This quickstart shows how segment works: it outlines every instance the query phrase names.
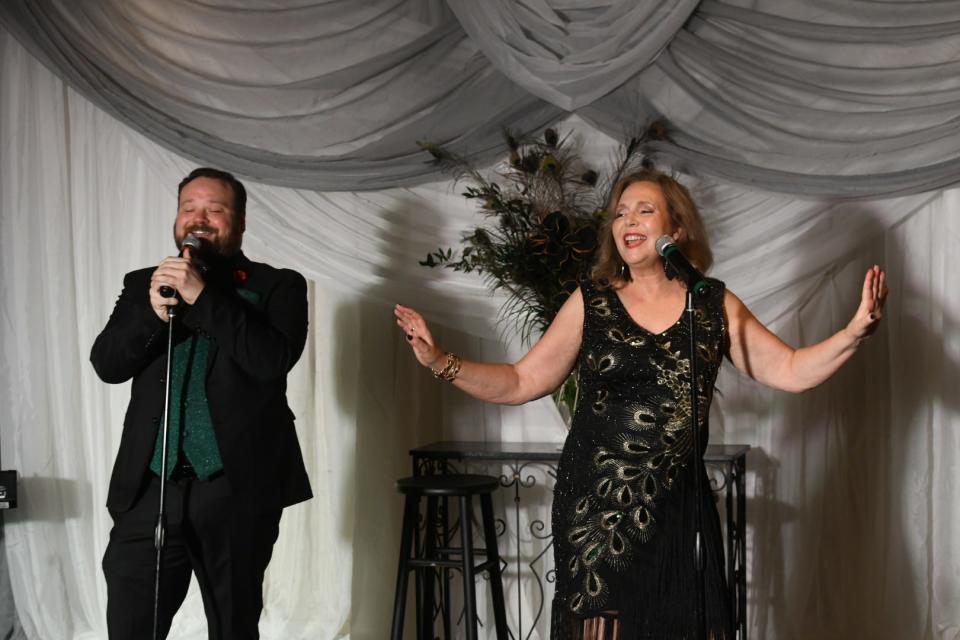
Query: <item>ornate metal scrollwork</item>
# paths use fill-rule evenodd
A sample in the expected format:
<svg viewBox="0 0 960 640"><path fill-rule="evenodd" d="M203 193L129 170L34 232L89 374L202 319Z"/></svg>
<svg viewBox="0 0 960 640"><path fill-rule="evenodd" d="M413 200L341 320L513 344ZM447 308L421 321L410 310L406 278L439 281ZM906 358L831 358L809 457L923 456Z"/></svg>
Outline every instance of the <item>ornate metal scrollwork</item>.
<svg viewBox="0 0 960 640"><path fill-rule="evenodd" d="M724 491L728 486L731 479L727 464L721 464L708 462L705 466L710 484L711 490L716 493Z"/></svg>

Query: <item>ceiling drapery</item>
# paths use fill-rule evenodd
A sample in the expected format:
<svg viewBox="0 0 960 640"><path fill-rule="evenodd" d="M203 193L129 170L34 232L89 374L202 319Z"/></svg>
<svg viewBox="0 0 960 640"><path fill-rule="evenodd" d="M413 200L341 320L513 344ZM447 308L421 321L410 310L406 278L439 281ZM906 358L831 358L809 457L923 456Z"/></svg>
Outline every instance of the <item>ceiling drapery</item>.
<svg viewBox="0 0 960 640"><path fill-rule="evenodd" d="M650 64L684 24L697 4L697 0L658 0L550 3L544 0L477 2L470 0L447 0L463 29L498 70L531 93L567 111L572 111L595 101L616 88Z"/></svg>
<svg viewBox="0 0 960 640"><path fill-rule="evenodd" d="M954 184L960 174L959 64L953 54L960 42L960 6L951 2L821 0L815 4L733 0L617 2L613 0L537 0L482 2L424 0L353 2L304 2L279 8L253 1L212 4L189 0L160 4L144 0L75 3L64 0L18 0L0 5L0 19L31 51L89 98L170 149L262 182L315 190L371 190L417 183L440 177L414 142L424 139L452 147L483 162L502 151L501 128L535 131L573 111L618 139L658 115L667 118L673 137L658 147L665 161L688 170L764 189L812 197L860 198L918 193Z"/></svg>
<svg viewBox="0 0 960 640"><path fill-rule="evenodd" d="M393 0L304 4L294 8L270 9L216 8L200 2L158 3L146 0L77 3L45 1L3 4L2 21L30 50L94 102L170 149L262 182L318 190L373 190L439 176L414 141L428 139L464 148L484 159L499 150L503 123L534 130L557 118L563 112L542 102L493 69L462 31L442 1L400 2Z"/></svg>

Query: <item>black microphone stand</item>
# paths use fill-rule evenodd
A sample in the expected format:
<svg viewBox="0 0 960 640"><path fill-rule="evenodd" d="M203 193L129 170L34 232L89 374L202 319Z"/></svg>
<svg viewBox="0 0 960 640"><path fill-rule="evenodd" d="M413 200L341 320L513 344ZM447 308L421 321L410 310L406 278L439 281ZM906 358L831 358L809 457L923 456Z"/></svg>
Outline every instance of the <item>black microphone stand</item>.
<svg viewBox="0 0 960 640"><path fill-rule="evenodd" d="M697 640L707 640L705 602L705 558L704 553L702 504L704 497L703 481L706 474L701 447L701 436L699 422L699 398L696 333L696 309L694 303L696 296L705 296L711 288L704 276L683 256L671 235L662 235L656 242L657 253L663 258L666 275L670 279L679 276L686 286L686 314L689 334L690 410L694 454L693 458L695 482L694 487L695 504L694 515L694 543L693 554L696 588Z"/></svg>
<svg viewBox="0 0 960 640"><path fill-rule="evenodd" d="M153 622L153 640L160 640L160 623L159 616L163 551L165 546L166 519L165 514L167 475L167 465L169 445L171 381L175 318L177 314L178 304L167 306L168 324L167 353L166 359L164 404L164 420L161 444L161 464L159 505L154 537L156 553ZM191 233L184 238L180 247L179 257L184 257L187 249L190 249L190 254L186 254L201 274L207 272L207 263L193 254L201 250L201 241ZM165 298L177 296L177 301L182 302L175 290L168 286L160 286L159 293Z"/></svg>
<svg viewBox="0 0 960 640"><path fill-rule="evenodd" d="M705 288L692 288L688 286L686 296L686 313L689 333L690 367L690 407L693 436L695 486L694 551L694 565L696 573L696 584L697 636L698 640L707 640L705 613L705 562L702 529L703 473L702 469L701 438L699 423L699 397L697 380L696 313L694 302L696 293L705 293Z"/></svg>
<svg viewBox="0 0 960 640"><path fill-rule="evenodd" d="M174 328L177 305L167 306L168 326L167 351L165 373L164 420L161 444L161 464L159 505L154 537L154 543L156 551L153 621L153 640L160 640L160 620L159 616L163 551L165 546L165 535L166 525L165 510L167 475L168 448L170 424L170 411L172 360L174 336ZM166 294L167 290L161 290L161 294Z"/></svg>

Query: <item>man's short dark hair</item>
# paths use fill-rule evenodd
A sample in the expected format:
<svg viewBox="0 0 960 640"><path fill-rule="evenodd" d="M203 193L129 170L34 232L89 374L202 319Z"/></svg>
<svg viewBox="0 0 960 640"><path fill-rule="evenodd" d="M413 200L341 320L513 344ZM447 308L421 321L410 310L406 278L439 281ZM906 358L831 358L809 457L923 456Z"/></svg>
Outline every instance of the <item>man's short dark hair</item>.
<svg viewBox="0 0 960 640"><path fill-rule="evenodd" d="M220 170L208 167L199 167L190 172L190 174L181 181L178 188L178 199L184 187L193 180L197 178L209 178L218 180L228 185L232 190L234 197L233 210L240 220L245 219L247 194L244 185L230 173Z"/></svg>

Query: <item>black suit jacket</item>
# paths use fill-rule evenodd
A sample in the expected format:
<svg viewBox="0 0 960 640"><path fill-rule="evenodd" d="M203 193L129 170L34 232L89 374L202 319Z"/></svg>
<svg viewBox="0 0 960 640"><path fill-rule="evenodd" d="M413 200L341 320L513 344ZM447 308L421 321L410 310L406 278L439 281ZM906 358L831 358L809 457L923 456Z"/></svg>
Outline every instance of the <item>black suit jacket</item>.
<svg viewBox="0 0 960 640"><path fill-rule="evenodd" d="M247 497L254 508L277 509L308 499L312 496L286 395L286 376L303 351L307 330L306 282L299 273L249 261L240 253L228 267L207 273L205 287L192 306L181 303L175 326L175 341L186 340L194 330L210 339L206 387L209 408L226 475L233 495ZM132 378L132 391L108 493L107 508L122 513L133 506L146 475L163 412L167 325L154 314L149 302L149 283L153 267L126 274L122 291L109 320L92 347L91 361L99 377L107 383L122 383Z"/></svg>

